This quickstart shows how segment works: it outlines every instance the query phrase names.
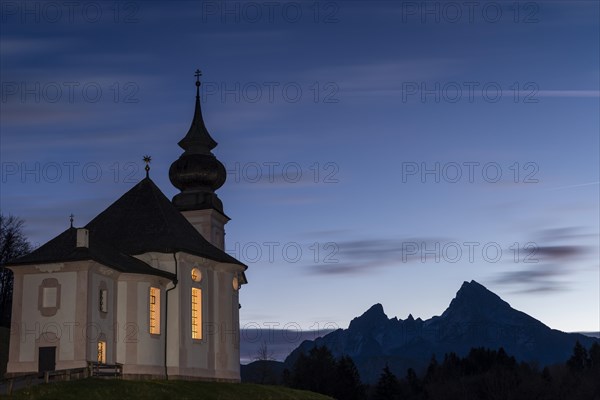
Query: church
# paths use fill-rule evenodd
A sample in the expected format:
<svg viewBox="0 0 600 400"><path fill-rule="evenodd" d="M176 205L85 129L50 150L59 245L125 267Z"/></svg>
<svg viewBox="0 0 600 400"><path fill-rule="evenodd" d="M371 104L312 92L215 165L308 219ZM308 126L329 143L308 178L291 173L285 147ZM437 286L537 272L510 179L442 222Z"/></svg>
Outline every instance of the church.
<svg viewBox="0 0 600 400"><path fill-rule="evenodd" d="M200 99L200 73L197 69L195 109L191 128L178 144L185 152L169 167L170 182L181 191L170 201L149 177L149 158L145 156L147 176L82 228L72 226L31 253L7 264L14 274L11 333L7 376L85 367L90 363L121 365L123 377L127 379L195 379L234 382L240 381L239 289L246 283L245 265L224 251L225 225L229 220L215 191L226 182L226 169L211 151L218 145L208 132L203 120Z"/></svg>

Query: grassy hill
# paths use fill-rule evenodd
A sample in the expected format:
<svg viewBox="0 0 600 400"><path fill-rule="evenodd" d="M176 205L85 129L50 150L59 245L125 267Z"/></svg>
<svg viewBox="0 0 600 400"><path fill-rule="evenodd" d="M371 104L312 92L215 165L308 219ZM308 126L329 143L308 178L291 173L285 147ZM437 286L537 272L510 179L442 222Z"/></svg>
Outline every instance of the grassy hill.
<svg viewBox="0 0 600 400"><path fill-rule="evenodd" d="M189 399L218 400L331 400L330 397L310 392L295 390L279 386L273 386L250 384L238 384L188 381L169 381L159 380L139 381L90 379L85 379L69 382L61 382L44 385L39 385L16 392L10 399L30 399L34 400L43 399L79 400L84 399L88 400L125 399L173 399L182 400ZM0 396L8 400L7 396Z"/></svg>

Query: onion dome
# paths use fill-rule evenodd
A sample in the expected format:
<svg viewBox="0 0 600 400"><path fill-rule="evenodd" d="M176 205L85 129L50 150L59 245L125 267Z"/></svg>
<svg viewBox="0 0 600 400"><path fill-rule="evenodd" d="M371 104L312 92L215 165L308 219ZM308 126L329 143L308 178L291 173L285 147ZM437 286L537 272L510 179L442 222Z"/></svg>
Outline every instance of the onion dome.
<svg viewBox="0 0 600 400"><path fill-rule="evenodd" d="M208 209L214 209L223 213L222 203L214 192L226 182L226 171L224 166L211 152L218 144L210 135L203 120L200 101L200 80L201 72L196 69L196 95L195 110L192 123L186 135L178 144L185 152L170 166L169 175L170 182L182 192L173 197L173 204L181 211Z"/></svg>

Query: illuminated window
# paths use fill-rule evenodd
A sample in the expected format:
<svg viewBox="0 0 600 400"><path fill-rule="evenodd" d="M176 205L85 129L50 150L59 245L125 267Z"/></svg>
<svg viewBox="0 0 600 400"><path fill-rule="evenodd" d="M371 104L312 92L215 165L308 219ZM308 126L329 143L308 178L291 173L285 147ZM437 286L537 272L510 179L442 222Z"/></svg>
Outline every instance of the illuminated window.
<svg viewBox="0 0 600 400"><path fill-rule="evenodd" d="M155 287L150 287L149 304L149 329L151 334L160 334L160 289Z"/></svg>
<svg viewBox="0 0 600 400"><path fill-rule="evenodd" d="M98 363L106 364L106 342L104 341L100 341L98 342L97 351L97 359Z"/></svg>
<svg viewBox="0 0 600 400"><path fill-rule="evenodd" d="M193 268L191 272L191 279L195 282L200 282L202 278L202 275L200 270L196 268Z"/></svg>
<svg viewBox="0 0 600 400"><path fill-rule="evenodd" d="M106 313L108 311L107 304L107 290L103 289L102 288L99 292L99 310Z"/></svg>
<svg viewBox="0 0 600 400"><path fill-rule="evenodd" d="M194 339L202 339L202 309L201 311L202 303L202 294L201 289L197 288L192 288L191 303L191 307L192 313L191 317L192 337Z"/></svg>

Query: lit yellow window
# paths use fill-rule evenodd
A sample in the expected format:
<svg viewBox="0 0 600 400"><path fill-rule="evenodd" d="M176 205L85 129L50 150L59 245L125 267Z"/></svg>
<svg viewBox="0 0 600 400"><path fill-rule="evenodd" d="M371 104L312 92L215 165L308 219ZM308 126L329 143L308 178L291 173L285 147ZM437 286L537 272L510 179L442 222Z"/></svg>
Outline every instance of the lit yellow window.
<svg viewBox="0 0 600 400"><path fill-rule="evenodd" d="M191 314L192 339L202 339L202 294L201 289L197 288L192 288L191 303Z"/></svg>
<svg viewBox="0 0 600 400"><path fill-rule="evenodd" d="M150 287L149 304L149 329L151 334L160 334L160 288Z"/></svg>
<svg viewBox="0 0 600 400"><path fill-rule="evenodd" d="M98 342L97 351L97 359L98 363L106 364L106 342L104 341L100 341Z"/></svg>

